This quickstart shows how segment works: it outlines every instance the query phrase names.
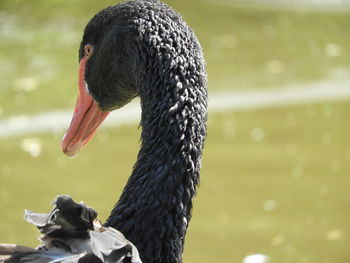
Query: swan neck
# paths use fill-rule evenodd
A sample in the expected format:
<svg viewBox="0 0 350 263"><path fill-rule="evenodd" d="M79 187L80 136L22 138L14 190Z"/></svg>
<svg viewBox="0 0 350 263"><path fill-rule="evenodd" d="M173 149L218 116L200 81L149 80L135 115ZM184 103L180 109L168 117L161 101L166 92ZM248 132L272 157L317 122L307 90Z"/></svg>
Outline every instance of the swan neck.
<svg viewBox="0 0 350 263"><path fill-rule="evenodd" d="M169 92L159 91L163 88L153 84L148 90L141 93L142 118L141 148L131 176L120 199L107 222L107 225L111 225L121 231L139 250L143 260L155 255L149 251L159 251L161 257L174 257L170 260L158 262L182 262L182 256L184 240L192 210L192 202L199 180L202 151L206 134L206 93L204 89L195 91L193 86L183 86L176 84L172 87L164 87ZM168 92L172 94L179 93L175 99ZM176 88L182 89L175 92Z"/></svg>

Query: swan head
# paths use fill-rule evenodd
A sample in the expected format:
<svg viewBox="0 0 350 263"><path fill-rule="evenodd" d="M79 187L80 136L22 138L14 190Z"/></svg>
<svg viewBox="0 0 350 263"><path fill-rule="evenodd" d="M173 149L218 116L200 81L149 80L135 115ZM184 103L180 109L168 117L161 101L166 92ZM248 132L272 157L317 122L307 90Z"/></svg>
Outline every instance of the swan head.
<svg viewBox="0 0 350 263"><path fill-rule="evenodd" d="M188 110L197 111L200 107L203 120L206 114L206 76L203 57L199 43L193 32L177 13L159 1L147 1L129 0L107 8L96 14L86 26L79 50L79 94L71 124L62 142L62 151L69 156L74 156L93 136L97 128L112 110L120 108L132 100L136 96L140 95L142 108L141 127L147 129L154 127L150 123L151 118L173 118L178 112L180 116L187 116L184 112ZM198 104L195 108L194 103Z"/></svg>
<svg viewBox="0 0 350 263"><path fill-rule="evenodd" d="M80 68L85 62L84 69L84 79L86 89L103 111L109 111L120 108L126 104L132 99L138 95L138 69L139 61L137 41L137 32L131 22L132 16L125 14L114 5L96 14L87 25L80 45L79 54Z"/></svg>
<svg viewBox="0 0 350 263"><path fill-rule="evenodd" d="M113 13L113 6L102 11L93 17L86 27L84 33L79 52L79 68L78 97L71 123L67 131L62 140L61 148L64 153L69 156L76 156L80 149L91 140L98 127L112 110L120 108L129 102L138 95L138 72L137 68L138 62L136 39L137 35L128 22L128 16L118 16Z"/></svg>

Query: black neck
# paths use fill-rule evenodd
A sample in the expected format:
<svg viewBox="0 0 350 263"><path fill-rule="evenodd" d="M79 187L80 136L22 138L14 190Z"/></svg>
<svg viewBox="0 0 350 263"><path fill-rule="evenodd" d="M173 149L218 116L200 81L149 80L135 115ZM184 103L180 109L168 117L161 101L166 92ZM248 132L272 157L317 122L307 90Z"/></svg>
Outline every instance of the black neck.
<svg viewBox="0 0 350 263"><path fill-rule="evenodd" d="M185 234L191 217L192 203L199 180L199 174L203 146L206 133L207 102L206 77L204 62L199 44L193 33L177 15L173 14L173 30L167 29L168 24L155 21L160 26L138 31L143 33L138 41L138 48L140 65L137 71L139 75L139 92L141 99L142 114L141 121L142 130L141 141L141 148L131 176L119 200L105 224L114 227L123 233L137 248L144 263L181 263ZM140 28L145 27L140 19ZM165 10L171 14L172 10ZM151 38L156 35L161 37Z"/></svg>
<svg viewBox="0 0 350 263"><path fill-rule="evenodd" d="M152 262L161 262L176 263L181 262L184 238L191 215L192 201L196 191L196 187L199 181L199 174L202 150L206 132L206 93L204 76L194 76L198 82L183 84L174 79L173 83L167 86L159 86L157 74L147 74L144 79L146 87L141 89L142 120L142 145L132 174L117 205L113 210L106 224L114 227L122 232L139 250L142 259L145 263Z"/></svg>

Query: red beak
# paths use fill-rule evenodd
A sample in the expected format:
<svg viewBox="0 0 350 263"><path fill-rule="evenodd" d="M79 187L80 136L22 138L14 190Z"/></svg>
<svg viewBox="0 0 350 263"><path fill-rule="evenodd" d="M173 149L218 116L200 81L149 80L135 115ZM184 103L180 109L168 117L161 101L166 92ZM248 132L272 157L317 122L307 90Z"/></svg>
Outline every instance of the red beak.
<svg viewBox="0 0 350 263"><path fill-rule="evenodd" d="M86 84L84 76L85 72L85 66L87 61L87 57L83 57L80 62L79 73L79 93L77 101L71 123L63 139L61 144L62 150L66 155L71 156L75 156L83 146L89 142L95 133L97 128L103 121L107 116L110 113L102 111L89 93Z"/></svg>

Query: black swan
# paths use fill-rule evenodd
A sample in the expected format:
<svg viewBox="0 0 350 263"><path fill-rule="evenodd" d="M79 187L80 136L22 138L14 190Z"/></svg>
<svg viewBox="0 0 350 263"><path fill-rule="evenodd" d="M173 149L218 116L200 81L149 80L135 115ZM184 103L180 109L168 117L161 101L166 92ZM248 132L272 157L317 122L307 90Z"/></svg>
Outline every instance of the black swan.
<svg viewBox="0 0 350 263"><path fill-rule="evenodd" d="M43 234L41 247L36 250L12 245L1 245L0 249L4 262L134 262L155 263L181 263L185 236L191 216L192 203L199 180L202 152L206 135L207 103L206 76L205 65L200 45L194 33L177 13L167 5L157 0L131 0L106 8L95 15L88 24L85 29L79 52L80 69L79 74L79 94L71 124L62 142L62 151L72 157L92 138L98 126L112 110L120 108L136 97L140 97L142 113L141 120L141 147L131 175L120 198L103 227L96 223L96 212L82 204L75 203L69 196L61 196L56 199L52 212L44 215L27 212L27 220L37 226ZM109 241L95 233L103 233L117 244L106 250L103 243ZM89 241L88 248L76 247L81 239ZM57 255L57 247L66 253L65 257Z"/></svg>

